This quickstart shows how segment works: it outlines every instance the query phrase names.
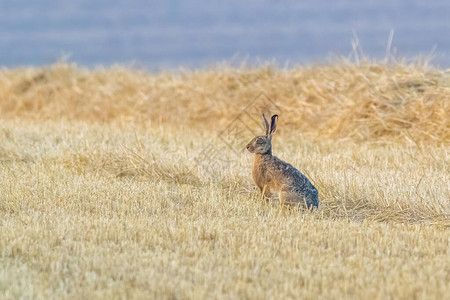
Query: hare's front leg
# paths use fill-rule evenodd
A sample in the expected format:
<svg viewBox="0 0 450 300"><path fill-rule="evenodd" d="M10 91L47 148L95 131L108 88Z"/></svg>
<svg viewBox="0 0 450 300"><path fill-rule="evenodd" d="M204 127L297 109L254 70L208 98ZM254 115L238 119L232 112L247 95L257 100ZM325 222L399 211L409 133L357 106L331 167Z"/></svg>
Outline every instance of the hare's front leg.
<svg viewBox="0 0 450 300"><path fill-rule="evenodd" d="M271 193L270 189L268 185L263 185L265 186L260 187L261 194L263 194L263 195L266 200L266 201L270 201L269 200Z"/></svg>

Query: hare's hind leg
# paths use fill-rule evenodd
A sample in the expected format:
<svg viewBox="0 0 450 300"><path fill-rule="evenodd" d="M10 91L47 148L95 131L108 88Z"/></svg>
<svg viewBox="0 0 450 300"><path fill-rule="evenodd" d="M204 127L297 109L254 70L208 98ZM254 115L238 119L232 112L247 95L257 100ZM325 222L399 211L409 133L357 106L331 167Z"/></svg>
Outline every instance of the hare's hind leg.
<svg viewBox="0 0 450 300"><path fill-rule="evenodd" d="M280 199L280 204L285 205L289 205L293 206L298 205L304 205L305 207L309 207L308 206L304 198L304 197L293 191L280 191L279 197Z"/></svg>

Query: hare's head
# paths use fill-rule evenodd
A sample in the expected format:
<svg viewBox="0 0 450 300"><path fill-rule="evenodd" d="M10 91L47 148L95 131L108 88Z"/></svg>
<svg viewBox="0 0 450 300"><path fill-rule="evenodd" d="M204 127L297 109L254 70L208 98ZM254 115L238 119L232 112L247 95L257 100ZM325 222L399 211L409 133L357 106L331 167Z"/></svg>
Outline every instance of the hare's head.
<svg viewBox="0 0 450 300"><path fill-rule="evenodd" d="M266 135L264 136L258 136L254 138L248 143L246 147L249 152L257 154L271 154L271 145L272 135L275 133L277 126L278 115L272 115L271 122L270 126L263 113L263 124L265 129Z"/></svg>

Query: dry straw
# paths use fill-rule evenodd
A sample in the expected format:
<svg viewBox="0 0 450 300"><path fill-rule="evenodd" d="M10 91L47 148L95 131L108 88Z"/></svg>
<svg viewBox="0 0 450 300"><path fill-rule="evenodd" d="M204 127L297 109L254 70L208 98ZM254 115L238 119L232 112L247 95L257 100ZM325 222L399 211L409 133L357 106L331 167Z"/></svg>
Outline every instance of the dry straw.
<svg viewBox="0 0 450 300"><path fill-rule="evenodd" d="M152 74L120 67L90 70L64 63L47 67L5 70L0 71L0 299L255 299L443 299L449 296L450 146L449 75L446 71L402 63L394 65L364 62L357 65L343 62L332 66L280 69L272 67L248 68L219 67L213 70ZM321 202L318 210L307 213L263 201L251 180L252 156L243 154L231 168L220 169L214 181L193 169L193 157L261 91L271 97L282 109L279 129L274 140L274 154L293 164L310 178L319 191Z"/></svg>
<svg viewBox="0 0 450 300"><path fill-rule="evenodd" d="M183 71L176 73L162 73L154 75L117 66L106 69L89 70L65 63L58 63L49 67L6 70L0 71L0 116L7 118L23 117L40 120L81 120L93 122L128 122L169 126L184 126L202 131L219 130L257 95L263 92L277 102L283 110L283 117L280 121L284 131L294 130L320 138L347 139L355 141L403 141L445 143L450 142L450 77L448 72L425 66L401 63L393 65L367 62L358 65L342 62L332 66L298 67L291 69L277 69L273 67L248 68L244 66L240 68L222 67L213 70Z"/></svg>

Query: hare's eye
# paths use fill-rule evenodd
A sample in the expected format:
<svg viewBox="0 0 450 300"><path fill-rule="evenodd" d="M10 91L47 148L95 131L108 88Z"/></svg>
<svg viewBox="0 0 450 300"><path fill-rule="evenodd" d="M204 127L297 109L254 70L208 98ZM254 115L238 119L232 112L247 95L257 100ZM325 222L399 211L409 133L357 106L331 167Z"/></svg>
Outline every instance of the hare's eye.
<svg viewBox="0 0 450 300"><path fill-rule="evenodd" d="M257 139L257 143L259 144L262 144L263 142L263 140L261 139Z"/></svg>

